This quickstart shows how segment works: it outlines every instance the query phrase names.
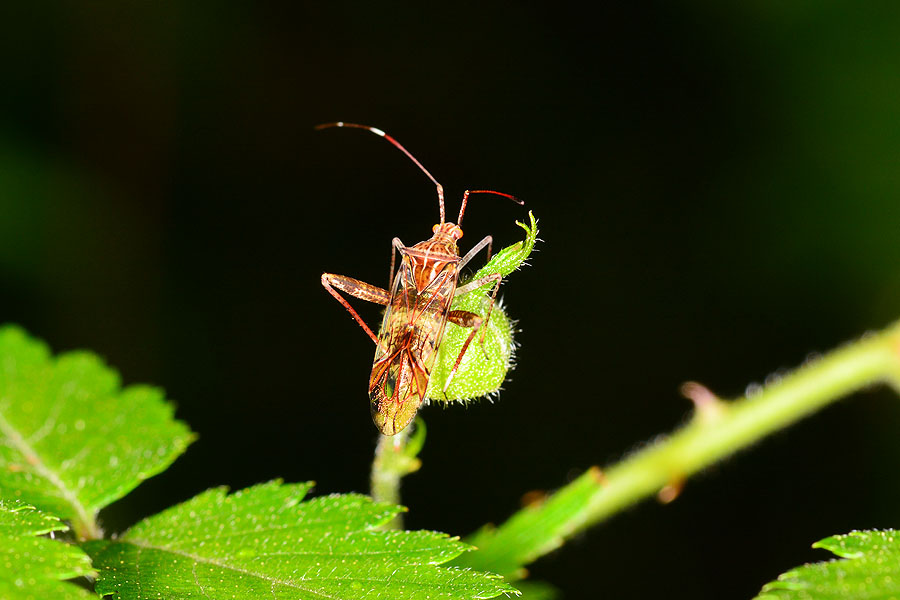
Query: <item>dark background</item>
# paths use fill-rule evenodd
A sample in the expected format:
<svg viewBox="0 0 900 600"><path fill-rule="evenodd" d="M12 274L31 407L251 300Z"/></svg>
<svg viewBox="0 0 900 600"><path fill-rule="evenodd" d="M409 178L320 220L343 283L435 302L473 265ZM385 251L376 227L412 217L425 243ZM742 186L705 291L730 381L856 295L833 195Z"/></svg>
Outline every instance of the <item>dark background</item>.
<svg viewBox="0 0 900 600"><path fill-rule="evenodd" d="M373 344L318 284L323 270L386 285L392 236L411 243L429 236L438 214L433 187L403 156L374 136L359 131L312 132L315 123L342 119L375 125L399 138L446 186L452 216L464 189L486 187L519 195L542 221L539 253L502 288L509 313L521 321L519 362L498 402L423 411L429 427L423 470L404 485L408 526L462 534L514 512L525 491L556 488L592 464L608 464L685 420L690 404L676 393L680 382L695 378L724 396L899 317L900 7L897 3L783 2L772 0L725 8L713 2L594 3L591 14L563 3L542 6L492 2L322 4L258 2L3 4L0 21L0 320L20 323L59 350L90 347L123 372L124 381L162 384L200 439L173 467L106 511L103 523L113 532L212 485L244 486L273 478L318 481L318 493L365 491L374 438L365 391ZM789 566L827 556L808 548L814 540L849 529L900 526L898 411L896 395L876 389L838 404L691 480L682 497L668 507L649 501L610 520L533 565L533 577L551 581L572 598L747 598ZM502 246L519 239L524 210L500 198L474 198L467 216L464 249L490 232ZM377 323L378 308L362 306L363 317Z"/></svg>

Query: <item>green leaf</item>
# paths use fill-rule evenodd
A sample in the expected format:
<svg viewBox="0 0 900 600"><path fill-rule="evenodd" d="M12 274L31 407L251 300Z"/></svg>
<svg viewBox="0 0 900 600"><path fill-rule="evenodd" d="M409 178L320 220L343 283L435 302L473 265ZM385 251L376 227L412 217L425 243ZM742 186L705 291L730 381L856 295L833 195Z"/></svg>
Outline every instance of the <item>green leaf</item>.
<svg viewBox="0 0 900 600"><path fill-rule="evenodd" d="M147 386L131 386L121 389L118 374L89 352L68 352L54 359L44 343L29 337L17 326L0 327L0 496L18 499L71 521L79 538L97 538L102 534L96 524L97 511L130 491L143 480L164 470L192 441L193 435L185 425L173 419L173 409L159 389Z"/></svg>
<svg viewBox="0 0 900 600"><path fill-rule="evenodd" d="M61 580L94 574L88 555L76 546L38 536L52 532L64 531L69 529L56 518L20 502L7 502L0 500L0 597L4 600L84 600L93 596L84 589Z"/></svg>
<svg viewBox="0 0 900 600"><path fill-rule="evenodd" d="M498 528L491 525L486 526L465 540L476 547L476 551L460 556L453 564L459 566L494 572L514 581L526 576L525 566L562 545L567 536L571 535L573 524L582 521L603 481L603 476L598 468L593 467L569 484L544 500L530 504L517 512Z"/></svg>
<svg viewBox="0 0 900 600"><path fill-rule="evenodd" d="M375 531L403 509L394 505L374 502L362 495L334 495L301 502L312 484L283 485L272 481L228 495L224 488L211 489L180 505L142 521L113 542L90 550L100 574L96 591L114 595L115 600L133 600L158 597L174 600L320 599L433 598L457 599L488 598L516 591L494 575L463 569L437 567L468 549L466 545L443 534L425 531Z"/></svg>
<svg viewBox="0 0 900 600"><path fill-rule="evenodd" d="M812 546L830 551L842 559L805 565L782 574L778 579L766 585L755 600L821 600L844 599L889 600L900 598L900 532L893 530L879 531L857 531L844 535L831 536L816 543Z"/></svg>
<svg viewBox="0 0 900 600"><path fill-rule="evenodd" d="M426 397L436 401L464 401L496 393L500 388L513 362L516 345L514 341L515 322L508 317L499 300L495 305L486 328L483 349L480 341L482 333L477 334L464 355L460 366L444 396L443 389L449 374L465 342L472 330L448 323L435 365L432 370ZM505 277L523 265L530 255L537 240L538 231L536 218L529 212L530 225L516 222L526 233L526 239L503 249L490 260L487 264L465 280L460 285L496 273ZM487 315L494 283L491 283L454 299L451 309L471 311L483 317Z"/></svg>

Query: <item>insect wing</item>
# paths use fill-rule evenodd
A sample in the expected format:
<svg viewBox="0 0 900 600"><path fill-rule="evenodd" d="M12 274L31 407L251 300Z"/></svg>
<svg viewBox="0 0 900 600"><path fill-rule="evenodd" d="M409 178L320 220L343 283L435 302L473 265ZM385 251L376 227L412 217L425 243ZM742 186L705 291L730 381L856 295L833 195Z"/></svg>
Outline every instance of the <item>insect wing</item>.
<svg viewBox="0 0 900 600"><path fill-rule="evenodd" d="M456 283L456 266L453 262L440 265L434 276L420 292L417 288L413 265L409 256L404 255L393 284L390 303L386 309L369 383L370 406L373 420L383 435L395 435L412 421L425 396L431 372L444 331Z"/></svg>

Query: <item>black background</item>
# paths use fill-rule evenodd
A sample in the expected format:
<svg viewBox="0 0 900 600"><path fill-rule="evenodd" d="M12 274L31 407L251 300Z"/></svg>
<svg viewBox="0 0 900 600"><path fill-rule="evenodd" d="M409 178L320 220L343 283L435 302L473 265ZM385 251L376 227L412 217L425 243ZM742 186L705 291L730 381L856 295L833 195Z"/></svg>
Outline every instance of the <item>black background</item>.
<svg viewBox="0 0 900 600"><path fill-rule="evenodd" d="M464 188L491 188L521 196L542 222L540 252L502 288L509 313L521 322L519 361L498 402L423 411L429 427L423 470L404 485L408 526L463 534L512 514L528 490L557 488L592 464L609 464L687 419L690 404L676 393L682 380L700 380L725 397L739 396L746 386L897 318L900 208L900 41L896 3L758 2L734 9L704 2L597 3L587 12L573 6L487 2L387 4L237 2L50 4L0 8L0 320L20 323L57 349L93 348L121 371L125 381L161 384L200 439L168 470L104 512L104 524L112 532L211 486L315 479L319 493L365 491L374 438L365 392L373 345L318 283L323 270L386 285L392 236L410 243L428 237L438 212L432 184L385 141L359 131L312 132L314 124L342 119L379 126L403 142L446 187L452 216ZM880 387L836 405L689 481L682 497L666 507L650 500L608 521L531 566L532 577L551 581L570 598L747 598L791 565L826 557L808 545L834 532L898 525L898 410L895 396ZM472 199L462 249L490 232L502 246L517 240L526 209L487 195ZM377 323L378 308L361 306L363 317Z"/></svg>

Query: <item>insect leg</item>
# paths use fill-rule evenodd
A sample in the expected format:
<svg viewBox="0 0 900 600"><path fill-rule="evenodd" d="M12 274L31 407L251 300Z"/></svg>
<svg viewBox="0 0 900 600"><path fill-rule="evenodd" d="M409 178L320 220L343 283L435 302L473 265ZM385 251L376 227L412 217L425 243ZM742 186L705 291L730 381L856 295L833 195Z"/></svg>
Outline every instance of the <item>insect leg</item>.
<svg viewBox="0 0 900 600"><path fill-rule="evenodd" d="M472 328L472 331L467 338L462 347L453 366L448 375L443 391L445 395L461 363L461 360L478 331L484 323L484 319L480 316L469 311L459 310L453 310L448 313L448 321L462 327Z"/></svg>
<svg viewBox="0 0 900 600"><path fill-rule="evenodd" d="M342 291L362 300L379 304L386 305L390 302L389 292L376 286L346 276L327 273L323 273L321 279L322 286L349 311L351 315L375 343L379 343L378 338L354 309L350 305L345 298L340 295L337 290Z"/></svg>
<svg viewBox="0 0 900 600"><path fill-rule="evenodd" d="M492 297L496 295L497 290L502 279L502 275L495 273L469 282L455 290L454 296L457 296L472 292L472 291L484 286L493 281L497 282Z"/></svg>
<svg viewBox="0 0 900 600"><path fill-rule="evenodd" d="M393 277L395 265L395 258L398 251L402 252L402 250L406 247L400 239L395 237L392 241L392 246L391 263L389 281L389 287L393 287Z"/></svg>
<svg viewBox="0 0 900 600"><path fill-rule="evenodd" d="M482 249L487 245L488 251L488 260L490 260L492 240L492 236L488 235L475 245L460 261L457 268L461 269Z"/></svg>
<svg viewBox="0 0 900 600"><path fill-rule="evenodd" d="M498 273L494 273L470 282L457 288L454 295L460 295L468 293L485 285L492 281L495 282L491 298L490 306L486 317L484 318L485 324L489 321L500 285L502 281L502 275ZM487 330L485 328L480 342L483 346L484 340Z"/></svg>
<svg viewBox="0 0 900 600"><path fill-rule="evenodd" d="M462 327L471 327L472 331L464 343L453 367L448 375L443 391L446 392L460 365L463 357L473 339L480 329L484 328L480 344L487 359L488 357L484 345L485 337L487 330L486 326L489 321L502 278L498 272L469 283L457 289L456 294L464 294L490 283L495 282L490 305L487 315L483 318L476 314L468 311L454 310L448 314L448 320L453 323Z"/></svg>

